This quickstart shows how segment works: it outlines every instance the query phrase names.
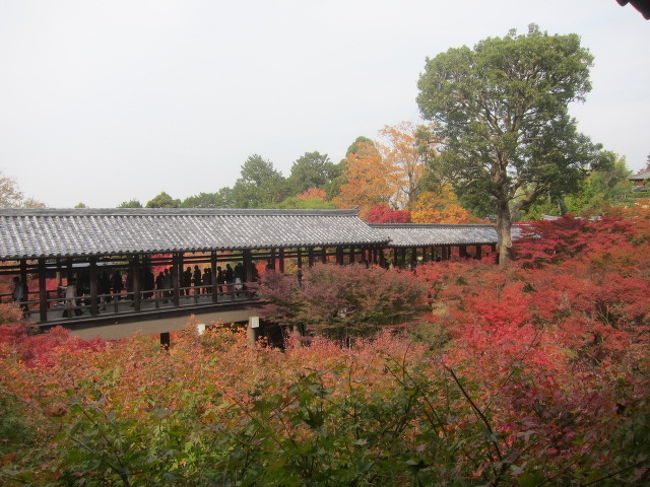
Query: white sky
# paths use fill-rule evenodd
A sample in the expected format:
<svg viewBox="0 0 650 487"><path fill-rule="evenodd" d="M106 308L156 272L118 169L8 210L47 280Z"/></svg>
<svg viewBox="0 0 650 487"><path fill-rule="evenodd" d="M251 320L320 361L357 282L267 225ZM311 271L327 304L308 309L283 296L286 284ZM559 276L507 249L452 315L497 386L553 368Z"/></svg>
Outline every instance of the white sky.
<svg viewBox="0 0 650 487"><path fill-rule="evenodd" d="M650 152L650 64L647 52L650 41L650 24L632 6L620 7L614 0L474 1L292 0L255 0L236 2L186 0L70 1L0 0L0 171L14 178L24 193L54 207L69 207L81 201L92 207L111 207L134 197L145 203L163 189L176 198L233 185L247 156L259 152L287 176L292 162L304 152L318 150L338 163L350 143L359 135L375 137L379 128L405 120L419 121L416 84L427 57L490 36L502 36L513 26L524 32L531 21L550 33L578 33L595 58L592 79L593 89L586 102L571 109L582 131L611 150L626 156L630 169L640 170Z"/></svg>

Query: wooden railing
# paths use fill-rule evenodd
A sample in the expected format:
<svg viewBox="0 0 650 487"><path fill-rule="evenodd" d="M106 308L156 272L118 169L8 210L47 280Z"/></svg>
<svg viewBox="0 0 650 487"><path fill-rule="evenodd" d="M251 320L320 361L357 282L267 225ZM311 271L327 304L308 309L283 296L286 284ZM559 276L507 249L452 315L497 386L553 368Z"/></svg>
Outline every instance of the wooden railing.
<svg viewBox="0 0 650 487"><path fill-rule="evenodd" d="M47 290L45 299L41 299L40 292L34 291L27 292L27 300L16 302L24 311L24 317L33 319L39 323L77 319L81 317L119 315L178 308L189 308L257 299L257 283L245 283L241 284L230 283L163 289L158 289L135 291L123 291L119 293L98 294L95 299L88 293L69 298L65 297L65 287L54 290ZM12 293L0 293L0 303L12 302Z"/></svg>

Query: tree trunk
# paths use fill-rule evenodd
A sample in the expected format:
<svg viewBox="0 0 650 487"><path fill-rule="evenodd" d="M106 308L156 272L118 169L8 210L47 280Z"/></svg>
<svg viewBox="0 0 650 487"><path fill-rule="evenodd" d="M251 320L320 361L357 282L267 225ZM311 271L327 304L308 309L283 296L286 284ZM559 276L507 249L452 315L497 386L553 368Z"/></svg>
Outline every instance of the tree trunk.
<svg viewBox="0 0 650 487"><path fill-rule="evenodd" d="M512 251L511 228L511 217L510 210L507 203L500 203L498 207L497 220L496 228L498 239L499 265L502 267L507 266L513 257Z"/></svg>

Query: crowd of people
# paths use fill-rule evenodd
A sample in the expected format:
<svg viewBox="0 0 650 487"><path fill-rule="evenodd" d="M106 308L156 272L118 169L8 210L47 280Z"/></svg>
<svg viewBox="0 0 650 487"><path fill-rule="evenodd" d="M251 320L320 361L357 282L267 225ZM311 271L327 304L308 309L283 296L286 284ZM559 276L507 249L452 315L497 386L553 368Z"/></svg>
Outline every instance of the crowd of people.
<svg viewBox="0 0 650 487"><path fill-rule="evenodd" d="M133 300L134 280L131 270L112 269L114 270L99 270L97 277L98 311L106 310L109 303L124 300ZM90 274L87 268L74 269L72 274L66 281L66 286L58 285L57 298L64 307L63 316L82 315L84 307L90 304ZM139 284L141 299L149 300L155 297L164 303L168 302L172 299L174 290L171 267L166 267L155 275L150 264L140 267ZM201 268L196 264L193 268L189 266L179 275L179 296L199 296L213 293L213 275L210 267ZM217 293L228 294L233 297L240 297L248 292L245 269L240 261L234 267L228 262L224 268L218 266L215 270ZM12 280L12 300L20 305L26 315L29 313L27 283L16 277ZM253 281L258 280L257 271L253 265Z"/></svg>

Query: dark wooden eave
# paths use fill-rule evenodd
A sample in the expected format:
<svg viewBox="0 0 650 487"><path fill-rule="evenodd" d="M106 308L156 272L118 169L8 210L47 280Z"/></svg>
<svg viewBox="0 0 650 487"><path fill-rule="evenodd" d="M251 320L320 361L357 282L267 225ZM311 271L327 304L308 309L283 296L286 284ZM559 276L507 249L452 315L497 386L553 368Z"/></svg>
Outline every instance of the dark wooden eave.
<svg viewBox="0 0 650 487"><path fill-rule="evenodd" d="M650 0L617 0L620 6L624 6L629 3L641 13L646 20L650 20Z"/></svg>

